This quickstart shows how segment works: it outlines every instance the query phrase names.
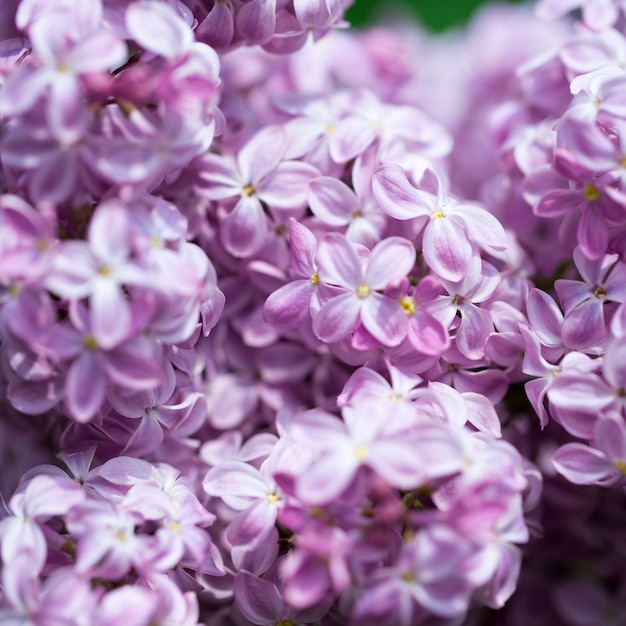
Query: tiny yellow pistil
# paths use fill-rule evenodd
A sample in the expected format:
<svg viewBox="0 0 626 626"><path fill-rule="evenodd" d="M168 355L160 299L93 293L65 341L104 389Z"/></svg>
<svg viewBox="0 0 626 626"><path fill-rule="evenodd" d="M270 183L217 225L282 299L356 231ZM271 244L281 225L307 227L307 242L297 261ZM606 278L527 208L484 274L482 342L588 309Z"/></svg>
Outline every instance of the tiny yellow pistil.
<svg viewBox="0 0 626 626"><path fill-rule="evenodd" d="M448 366L448 372L451 373L457 372L459 369L459 365L455 363L450 363Z"/></svg>
<svg viewBox="0 0 626 626"><path fill-rule="evenodd" d="M364 284L360 284L357 288L357 296L362 299L366 298L370 295L371 291L371 290L369 286Z"/></svg>
<svg viewBox="0 0 626 626"><path fill-rule="evenodd" d="M20 295L21 291L21 287L17 284L13 284L10 288L10 295L13 297L17 297Z"/></svg>
<svg viewBox="0 0 626 626"><path fill-rule="evenodd" d="M357 218L361 217L361 215L360 211L356 210L352 212L352 217L353 219L357 219Z"/></svg>
<svg viewBox="0 0 626 626"><path fill-rule="evenodd" d="M595 297L601 300L605 298L607 294L606 295L606 290L601 286L599 285L594 289L593 293Z"/></svg>
<svg viewBox="0 0 626 626"><path fill-rule="evenodd" d="M256 190L254 186L252 185L247 185L243 188L242 193L242 195L248 197L254 194Z"/></svg>
<svg viewBox="0 0 626 626"><path fill-rule="evenodd" d="M359 445L355 450L355 455L358 461L364 461L367 457L369 453L369 447L366 445Z"/></svg>
<svg viewBox="0 0 626 626"><path fill-rule="evenodd" d="M553 376L555 376L555 377L560 375L562 371L561 369L557 369L553 371Z"/></svg>
<svg viewBox="0 0 626 626"><path fill-rule="evenodd" d="M416 313L416 306L415 302L411 297L406 296L399 299L399 302L402 308L407 315L412 315Z"/></svg>
<svg viewBox="0 0 626 626"><path fill-rule="evenodd" d="M330 123L329 122L326 126L326 130L328 134L330 134L334 132L335 128L334 124Z"/></svg>
<svg viewBox="0 0 626 626"><path fill-rule="evenodd" d="M267 494L267 498L268 502L273 503L280 501L280 497L274 493L269 493L271 494Z"/></svg>
<svg viewBox="0 0 626 626"><path fill-rule="evenodd" d="M402 580L409 583L414 581L415 579L415 575L410 571L405 571L402 575Z"/></svg>
<svg viewBox="0 0 626 626"><path fill-rule="evenodd" d="M152 235L154 236L151 236L150 241L152 245L155 249L159 249L163 248L163 246L161 241L156 235Z"/></svg>
<svg viewBox="0 0 626 626"><path fill-rule="evenodd" d="M438 210L433 212L432 213L433 218L438 219L442 219L444 216L442 211Z"/></svg>
<svg viewBox="0 0 626 626"><path fill-rule="evenodd" d="M620 161L620 165L623 167L626 167L626 157L623 157Z"/></svg>
<svg viewBox="0 0 626 626"><path fill-rule="evenodd" d="M85 348L90 351L94 351L98 350L99 347L95 338L92 334L87 334L84 338L82 343Z"/></svg>
<svg viewBox="0 0 626 626"><path fill-rule="evenodd" d="M600 199L601 193L598 188L594 185L590 183L586 183L583 189L582 194L583 198L588 201L594 202Z"/></svg>
<svg viewBox="0 0 626 626"><path fill-rule="evenodd" d="M626 475L626 462L624 461L619 460L614 462L614 465L620 472L621 473Z"/></svg>
<svg viewBox="0 0 626 626"><path fill-rule="evenodd" d="M172 521L172 522L170 525L170 529L173 534L178 534L180 531L180 524L176 521Z"/></svg>
<svg viewBox="0 0 626 626"><path fill-rule="evenodd" d="M319 273L314 273L311 277L311 282L314 286L318 286L320 283Z"/></svg>
<svg viewBox="0 0 626 626"><path fill-rule="evenodd" d="M277 622L276 621L276 626L296 626L293 624L295 623L290 620L281 620Z"/></svg>
<svg viewBox="0 0 626 626"><path fill-rule="evenodd" d="M63 62L61 62L57 67L57 71L64 74L69 72L71 70L70 69L67 63Z"/></svg>
<svg viewBox="0 0 626 626"><path fill-rule="evenodd" d="M278 236L284 236L287 234L287 230L286 226L281 224L276 227L275 231Z"/></svg>
<svg viewBox="0 0 626 626"><path fill-rule="evenodd" d="M454 306L458 306L461 300L461 296L458 294L456 294L453 299L452 301L452 305Z"/></svg>
<svg viewBox="0 0 626 626"><path fill-rule="evenodd" d="M122 529L119 529L115 531L114 535L116 539L123 542L127 541L128 537L126 532Z"/></svg>
<svg viewBox="0 0 626 626"><path fill-rule="evenodd" d="M98 272L101 276L106 277L110 276L111 272L111 268L105 265L100 268Z"/></svg>

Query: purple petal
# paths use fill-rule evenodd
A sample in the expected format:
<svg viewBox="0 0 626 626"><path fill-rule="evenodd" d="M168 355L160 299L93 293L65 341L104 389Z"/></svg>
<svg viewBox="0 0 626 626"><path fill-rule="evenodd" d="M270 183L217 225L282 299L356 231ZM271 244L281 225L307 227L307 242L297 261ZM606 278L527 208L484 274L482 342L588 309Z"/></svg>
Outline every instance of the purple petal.
<svg viewBox="0 0 626 626"><path fill-rule="evenodd" d="M111 349L124 341L129 333L132 322L131 307L121 287L112 280L103 279L97 281L90 299L90 307L92 331L98 345L105 350Z"/></svg>
<svg viewBox="0 0 626 626"><path fill-rule="evenodd" d="M558 472L571 482L575 484L587 485L594 484L606 478L616 470L603 453L598 450L579 443L570 443L564 445L555 452L552 458L553 463Z"/></svg>
<svg viewBox="0 0 626 626"><path fill-rule="evenodd" d="M255 624L272 624L281 620L284 607L284 603L276 586L272 583L257 577L245 571L239 571L235 577L233 590L238 607L246 618Z"/></svg>
<svg viewBox="0 0 626 626"><path fill-rule="evenodd" d="M268 42L274 34L276 27L276 17L275 0L252 0L237 10L236 19L237 32L246 40L248 44L264 44Z"/></svg>
<svg viewBox="0 0 626 626"><path fill-rule="evenodd" d="M434 216L424 230L423 243L423 253L426 261L433 272L442 278L454 282L460 281L467 274L473 252L472 246L462 228L450 218Z"/></svg>
<svg viewBox="0 0 626 626"><path fill-rule="evenodd" d="M556 406L577 411L582 408L591 413L601 410L614 401L614 393L599 377L590 374L564 373L554 379L548 391L548 397Z"/></svg>
<svg viewBox="0 0 626 626"><path fill-rule="evenodd" d="M410 184L403 169L396 165L383 165L377 169L372 180L372 189L375 197L382 210L392 217L402 220L428 216L434 209L435 200L431 195L418 190Z"/></svg>
<svg viewBox="0 0 626 626"><path fill-rule="evenodd" d="M256 133L240 151L237 159L244 184L257 184L266 176L278 166L285 152L287 137L285 131L279 126L269 126Z"/></svg>
<svg viewBox="0 0 626 626"><path fill-rule="evenodd" d="M359 259L352 245L346 240L344 236L337 233L331 233L324 236L318 245L318 253L320 280L325 283L342 287L349 290L353 290L363 281Z"/></svg>
<svg viewBox="0 0 626 626"><path fill-rule="evenodd" d="M177 12L169 4L142 1L131 3L126 12L126 26L131 36L140 46L149 51L168 59L175 59L189 50L193 41L193 35L190 29Z"/></svg>
<svg viewBox="0 0 626 626"><path fill-rule="evenodd" d="M327 453L315 462L298 477L296 489L299 498L308 503L320 505L330 503L341 495L348 487L356 475L359 465L356 454L352 455L348 454L346 450L340 450L335 453Z"/></svg>
<svg viewBox="0 0 626 626"><path fill-rule="evenodd" d="M259 197L271 207L275 209L295 210L304 208L307 203L308 190L310 181L319 176L319 170L310 164L297 162L282 162L271 172L259 187Z"/></svg>
<svg viewBox="0 0 626 626"><path fill-rule="evenodd" d="M244 258L251 256L260 250L267 240L269 232L268 220L258 199L254 197L242 197L236 205L232 212L225 217L220 223L220 235L225 248L234 256Z"/></svg>
<svg viewBox="0 0 626 626"><path fill-rule="evenodd" d="M107 383L98 356L94 353L86 351L71 366L67 375L65 389L65 402L68 411L73 418L80 422L87 422L93 417L104 403Z"/></svg>
<svg viewBox="0 0 626 626"><path fill-rule="evenodd" d="M266 322L281 329L288 330L294 329L304 324L310 317L310 301L315 286L311 280L298 280L287 284L270 295L265 302L263 310L263 317Z"/></svg>
<svg viewBox="0 0 626 626"><path fill-rule="evenodd" d="M391 284L399 282L413 269L416 259L416 250L412 243L403 237L388 237L374 247L368 260L365 275L365 283L374 290L381 290Z"/></svg>
<svg viewBox="0 0 626 626"><path fill-rule="evenodd" d="M626 462L626 428L622 419L614 415L609 415L604 417L597 423L595 437L596 444L602 449L610 461L614 463L619 462L623 463Z"/></svg>
<svg viewBox="0 0 626 626"><path fill-rule="evenodd" d="M361 309L361 320L367 330L385 346L394 346L400 344L407 334L408 323L406 315L397 301L377 293L373 293L365 299Z"/></svg>
<svg viewBox="0 0 626 626"><path fill-rule="evenodd" d="M363 301L354 294L347 293L342 295L334 297L323 305L316 316L313 321L313 329L318 338L327 343L332 343L341 340L353 331L359 319Z"/></svg>
<svg viewBox="0 0 626 626"><path fill-rule="evenodd" d="M312 211L317 217L325 223L332 226L342 226L349 222L353 213L360 211L360 206L354 192L343 182L335 178L324 176L312 180L309 187L309 204Z"/></svg>
<svg viewBox="0 0 626 626"><path fill-rule="evenodd" d="M88 237L91 247L102 263L115 265L127 259L130 247L130 220L127 210L118 202L112 201L100 205L93 215L89 227Z"/></svg>

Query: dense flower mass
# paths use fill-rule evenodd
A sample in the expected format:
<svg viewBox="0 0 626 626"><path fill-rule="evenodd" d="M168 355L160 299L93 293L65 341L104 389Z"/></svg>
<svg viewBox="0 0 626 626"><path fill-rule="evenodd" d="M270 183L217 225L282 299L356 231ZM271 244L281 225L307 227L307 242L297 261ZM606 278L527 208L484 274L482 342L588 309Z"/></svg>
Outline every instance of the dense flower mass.
<svg viewBox="0 0 626 626"><path fill-rule="evenodd" d="M301 624L371 626L564 624L570 626L622 625L626 592L624 491L626 472L626 14L618 0L540 0L534 9L491 6L464 32L440 41L406 25L351 32L342 18L349 0L8 0L0 9L0 459L0 624L10 626L295 626Z"/></svg>

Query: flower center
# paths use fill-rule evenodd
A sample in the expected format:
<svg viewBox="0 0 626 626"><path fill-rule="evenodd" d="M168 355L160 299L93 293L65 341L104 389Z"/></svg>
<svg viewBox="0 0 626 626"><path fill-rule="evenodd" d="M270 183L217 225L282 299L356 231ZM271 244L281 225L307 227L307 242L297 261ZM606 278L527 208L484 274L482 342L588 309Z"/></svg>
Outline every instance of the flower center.
<svg viewBox="0 0 626 626"><path fill-rule="evenodd" d="M82 343L85 348L90 351L96 351L99 347L95 338L92 334L87 334L83 339Z"/></svg>
<svg viewBox="0 0 626 626"><path fill-rule="evenodd" d="M601 286L597 285L593 292L593 295L597 298L601 300L605 298L607 294L605 289Z"/></svg>
<svg viewBox="0 0 626 626"><path fill-rule="evenodd" d="M318 286L320 283L320 279L318 273L313 273L310 279L312 281L311 282L314 286Z"/></svg>
<svg viewBox="0 0 626 626"><path fill-rule="evenodd" d="M247 184L242 190L242 195L248 197L254 194L256 190L254 186L250 184Z"/></svg>
<svg viewBox="0 0 626 626"><path fill-rule="evenodd" d="M360 284L357 288L356 292L358 297L362 299L366 298L370 295L371 291L370 287L369 286L364 284Z"/></svg>
<svg viewBox="0 0 626 626"><path fill-rule="evenodd" d="M587 183L584 187L582 193L583 198L591 202L595 202L601 197L601 193L597 187L591 183Z"/></svg>
<svg viewBox="0 0 626 626"><path fill-rule="evenodd" d="M280 497L274 493L269 493L271 494L267 494L267 498L268 502L273 503L280 501Z"/></svg>
<svg viewBox="0 0 626 626"><path fill-rule="evenodd" d="M415 301L411 298L406 296L399 299L399 302L402 308L407 315L411 315L415 314L416 310L416 306Z"/></svg>
<svg viewBox="0 0 626 626"><path fill-rule="evenodd" d="M364 461L367 457L369 453L369 447L366 445L359 445L355 450L355 455L358 461Z"/></svg>

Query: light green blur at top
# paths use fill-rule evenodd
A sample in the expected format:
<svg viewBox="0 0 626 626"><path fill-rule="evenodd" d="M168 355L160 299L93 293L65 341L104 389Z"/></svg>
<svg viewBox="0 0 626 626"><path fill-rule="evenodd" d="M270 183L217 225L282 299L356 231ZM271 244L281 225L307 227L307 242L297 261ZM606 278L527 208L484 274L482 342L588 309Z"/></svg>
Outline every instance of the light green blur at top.
<svg viewBox="0 0 626 626"><path fill-rule="evenodd" d="M373 24L388 14L392 7L396 6L402 10L404 14L413 16L431 30L438 31L465 23L476 9L491 0L356 0L347 14L348 21L353 25L358 27ZM518 2L521 0L507 0L511 2Z"/></svg>

